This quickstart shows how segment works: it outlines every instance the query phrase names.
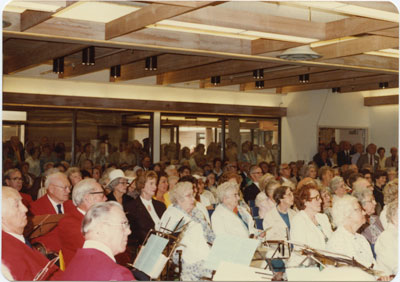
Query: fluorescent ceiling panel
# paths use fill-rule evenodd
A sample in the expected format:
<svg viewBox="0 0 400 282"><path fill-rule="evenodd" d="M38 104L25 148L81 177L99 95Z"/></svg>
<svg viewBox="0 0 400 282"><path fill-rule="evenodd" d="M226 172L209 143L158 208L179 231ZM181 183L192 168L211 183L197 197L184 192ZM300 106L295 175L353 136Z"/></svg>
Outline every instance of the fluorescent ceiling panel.
<svg viewBox="0 0 400 282"><path fill-rule="evenodd" d="M83 20L104 23L106 23L135 11L139 10L141 8L110 3L108 2L77 2L69 7L55 14L54 17L57 17L69 19Z"/></svg>
<svg viewBox="0 0 400 282"><path fill-rule="evenodd" d="M380 51L376 51L366 52L364 54L380 56L386 57L399 58L399 54L397 54L389 52L383 52L381 49Z"/></svg>

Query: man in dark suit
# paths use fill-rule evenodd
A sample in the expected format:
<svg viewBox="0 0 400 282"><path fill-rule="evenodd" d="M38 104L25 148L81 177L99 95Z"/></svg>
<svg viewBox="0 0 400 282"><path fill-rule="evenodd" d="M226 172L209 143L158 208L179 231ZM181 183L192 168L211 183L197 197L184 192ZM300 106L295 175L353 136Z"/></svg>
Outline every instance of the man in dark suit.
<svg viewBox="0 0 400 282"><path fill-rule="evenodd" d="M69 201L69 196L72 187L67 177L64 173L59 172L48 175L45 184L48 193L32 203L30 207L30 212L35 216L49 214L67 214L73 212L76 208L70 199ZM48 233L33 240L33 242L41 242L49 252L49 250L57 252L60 250L61 246L58 235L58 228L56 227Z"/></svg>
<svg viewBox="0 0 400 282"><path fill-rule="evenodd" d="M375 144L372 143L367 146L366 151L368 153L361 155L357 162L357 165L360 170L362 169L364 164L368 164L372 166L373 171L371 172L375 172L377 169L379 162L379 157L376 155L377 147Z"/></svg>
<svg viewBox="0 0 400 282"><path fill-rule="evenodd" d="M257 165L252 165L249 170L250 176L252 183L245 188L243 194L244 199L247 204L250 200L255 200L256 197L260 191L259 185L259 181L261 178L263 174L262 173L262 169Z"/></svg>
<svg viewBox="0 0 400 282"><path fill-rule="evenodd" d="M157 182L158 178L156 173L153 171L147 171L137 179L137 187L142 190L140 196L135 199L132 199L124 205L131 228L133 232L129 239L130 239L129 244L142 245L149 230L154 228L155 224L159 221L166 208L163 203L154 199L153 198L157 189Z"/></svg>
<svg viewBox="0 0 400 282"><path fill-rule="evenodd" d="M345 164L351 164L351 158L350 154L351 144L347 141L343 141L343 150L337 153L337 163L339 167L340 167Z"/></svg>
<svg viewBox="0 0 400 282"><path fill-rule="evenodd" d="M107 202L97 203L91 207L84 217L82 228L84 234L85 240L82 248L78 250L67 267L62 276L62 280L69 281L128 281L135 280L130 270L120 265L115 262L115 255L125 251L128 236L131 232L129 228L129 224L123 210L122 206L116 201L109 201Z"/></svg>

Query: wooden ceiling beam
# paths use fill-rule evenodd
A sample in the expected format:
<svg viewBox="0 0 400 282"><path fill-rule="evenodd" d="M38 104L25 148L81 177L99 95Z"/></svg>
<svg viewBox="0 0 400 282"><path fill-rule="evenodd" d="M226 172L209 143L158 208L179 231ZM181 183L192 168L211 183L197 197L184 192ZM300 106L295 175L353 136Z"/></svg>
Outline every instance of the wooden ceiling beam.
<svg viewBox="0 0 400 282"><path fill-rule="evenodd" d="M122 17L116 19L110 22L106 23L105 28L105 39L107 40L145 28L148 25L156 23L159 21L183 14L192 11L212 4L214 2L200 1L195 3L195 7L179 6L173 6L161 4L157 3L146 6L140 9Z"/></svg>
<svg viewBox="0 0 400 282"><path fill-rule="evenodd" d="M243 30L247 30L279 34L319 39L323 40L325 37L325 23L320 23L286 17L267 15L260 13L253 13L230 9L225 7L206 7L171 19L173 20L191 23L211 25L221 27L234 28Z"/></svg>
<svg viewBox="0 0 400 282"><path fill-rule="evenodd" d="M47 42L43 42L31 49L27 48L26 52L15 56L10 57L4 60L3 71L6 74L10 74L19 70L34 66L55 58L67 56L71 54L75 53L89 46L86 45L61 43ZM4 46L5 53L7 53L8 44Z"/></svg>
<svg viewBox="0 0 400 282"><path fill-rule="evenodd" d="M328 59L323 61L323 62L343 65L358 66L362 67L379 68L391 70L399 70L399 60L398 58L378 56L365 54L361 54L359 55L349 56L340 58Z"/></svg>
<svg viewBox="0 0 400 282"><path fill-rule="evenodd" d="M398 23L391 22L373 19L368 18L356 17L352 17L326 23L326 39L331 39L349 36L353 36L391 28L398 28Z"/></svg>
<svg viewBox="0 0 400 282"><path fill-rule="evenodd" d="M77 1L59 1L56 3L60 4L63 3L59 9L55 12L49 12L34 10L26 10L21 13L18 13L5 11L3 16L5 21L9 21L12 25L4 30L25 31L47 20L51 19L54 14L62 10L76 2Z"/></svg>
<svg viewBox="0 0 400 282"><path fill-rule="evenodd" d="M153 71L145 70L145 64L144 60L124 65L121 68L121 76L115 79L115 81L122 81L134 79L161 74L167 72L190 68L202 65L218 62L222 60L221 58L206 57L198 56L181 55L171 54L165 54L157 57L157 70Z"/></svg>
<svg viewBox="0 0 400 282"><path fill-rule="evenodd" d="M373 76L373 74L365 72L344 71L340 70L334 70L332 71L327 71L315 73L309 75L309 83L313 84L323 82L327 82L340 80L344 79L364 77L369 76ZM277 88L295 86L302 86L307 85L299 81L299 76L291 76L293 77L288 77L271 80L264 80L264 84L265 84L264 88ZM244 84L244 91L252 90L257 89L255 86L255 81L249 82Z"/></svg>
<svg viewBox="0 0 400 282"><path fill-rule="evenodd" d="M372 106L391 105L398 105L399 103L399 96L397 95L388 95L384 96L368 97L366 97L364 99L364 106Z"/></svg>
<svg viewBox="0 0 400 282"><path fill-rule="evenodd" d="M251 53L252 55L256 55L271 52L285 50L287 49L304 45L304 43L300 43L283 41L276 40L262 39L251 40Z"/></svg>
<svg viewBox="0 0 400 282"><path fill-rule="evenodd" d="M120 52L111 54L112 55L105 56L95 60L95 65L91 66L81 65L83 64L78 64L74 66L65 66L64 74L64 78L69 77L73 77L90 73L98 71L109 68L116 65L122 65L130 63L134 61L141 60L145 58L150 56L159 55L159 52L146 51L138 50L121 50Z"/></svg>
<svg viewBox="0 0 400 282"><path fill-rule="evenodd" d="M377 35L388 36L392 37L399 38L399 28L397 27L398 28L393 28L387 29L376 31L369 32L369 34L373 34Z"/></svg>
<svg viewBox="0 0 400 282"><path fill-rule="evenodd" d="M292 76L296 76L307 73L310 74L318 72L322 72L329 71L329 69L316 67L308 67L285 66L281 67L267 69L264 69L264 80L270 80L283 78L284 79ZM205 88L227 86L231 85L244 84L249 82L253 82L257 81L253 78L253 72L251 71L247 73L243 73L235 75L221 76L221 84L214 86L216 85L211 84L210 79L206 81L204 86Z"/></svg>
<svg viewBox="0 0 400 282"><path fill-rule="evenodd" d="M344 41L319 47L313 48L313 50L323 56L319 61L322 61L328 59L349 56L361 54L365 52L374 51L390 48L398 48L399 43L397 38L388 37L377 35L372 35L370 36L366 36L351 40Z"/></svg>
<svg viewBox="0 0 400 282"><path fill-rule="evenodd" d="M327 89L337 87L342 87L347 86L367 84L372 83L376 83L388 81L394 81L398 79L398 76L394 75L375 75L377 76L372 76L357 78L344 79L335 81L327 81L315 83L311 83L295 86L288 86L282 87L282 92L285 93L302 91L306 91L320 89Z"/></svg>
<svg viewBox="0 0 400 282"><path fill-rule="evenodd" d="M226 60L226 61L205 65L193 68L170 72L162 74L157 78L158 84L165 85L184 82L208 78L212 76L219 76L237 73L241 73L247 71L260 68L265 68L277 66L279 65L275 63L256 62L248 61L230 60Z"/></svg>
<svg viewBox="0 0 400 282"><path fill-rule="evenodd" d="M374 82L376 83L368 83L360 85L346 86L344 86L340 87L340 92L343 93L354 92L363 91L380 90L379 83ZM399 87L399 83L398 80L393 80L395 81L385 81L388 82L388 89L391 88L397 88Z"/></svg>

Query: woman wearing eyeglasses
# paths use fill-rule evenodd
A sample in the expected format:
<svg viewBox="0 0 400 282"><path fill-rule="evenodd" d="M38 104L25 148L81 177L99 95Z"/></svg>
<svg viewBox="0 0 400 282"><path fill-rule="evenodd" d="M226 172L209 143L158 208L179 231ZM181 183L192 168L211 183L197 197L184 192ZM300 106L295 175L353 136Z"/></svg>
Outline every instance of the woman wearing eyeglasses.
<svg viewBox="0 0 400 282"><path fill-rule="evenodd" d="M321 207L322 201L318 187L314 184L310 183L305 185L296 191L295 200L296 205L299 211L291 222L290 235L291 241L302 245L306 245L309 247L322 250L326 248L326 244L332 233L331 225L327 216L321 212ZM298 245L294 245L294 249L288 263L291 266L309 266L313 264L310 258L302 263L302 262L306 257L300 254L302 247Z"/></svg>
<svg viewBox="0 0 400 282"><path fill-rule="evenodd" d="M127 195L128 181L123 171L119 169L114 169L116 170L112 170L109 174L109 179L110 179L106 187L110 189L111 191L112 192L107 195L107 201L116 201L122 205L125 206L127 202L131 199L131 197Z"/></svg>

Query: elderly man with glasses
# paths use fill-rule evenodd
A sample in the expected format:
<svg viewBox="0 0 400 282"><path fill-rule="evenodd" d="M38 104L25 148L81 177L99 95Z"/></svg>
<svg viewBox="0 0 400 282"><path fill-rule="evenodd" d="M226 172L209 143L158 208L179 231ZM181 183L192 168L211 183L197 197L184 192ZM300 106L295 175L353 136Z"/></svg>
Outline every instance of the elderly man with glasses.
<svg viewBox="0 0 400 282"><path fill-rule="evenodd" d="M8 186L17 190L22 198L22 201L25 206L29 208L31 203L33 202L32 197L28 194L20 192L23 186L23 180L22 175L20 170L16 168L13 169L8 169L4 174L4 183L7 187Z"/></svg>
<svg viewBox="0 0 400 282"><path fill-rule="evenodd" d="M82 247L84 243L84 238L81 229L83 219L90 207L99 202L106 202L105 192L99 183L97 183L95 179L89 178L91 179L85 179L79 182L74 188L72 194L72 200L77 209L72 212L61 219L58 225L59 233L59 239L61 244L61 248L64 258L65 265L67 266L78 249Z"/></svg>
<svg viewBox="0 0 400 282"><path fill-rule="evenodd" d="M244 199L247 203L251 200L255 200L256 197L260 191L259 185L259 181L262 176L263 176L262 170L258 165L255 165L251 166L249 171L250 173L250 177L253 183L249 185L245 188L243 193Z"/></svg>
<svg viewBox="0 0 400 282"><path fill-rule="evenodd" d="M65 271L62 280L69 281L126 281L135 280L130 270L116 263L115 259L115 255L124 252L127 244L128 236L131 233L128 221L120 204L115 201L109 201L107 202L97 203L91 207L85 215L82 225L82 232L84 235L85 241L82 248L78 249Z"/></svg>
<svg viewBox="0 0 400 282"><path fill-rule="evenodd" d="M33 202L30 207L30 212L35 216L49 214L66 214L74 212L76 209L71 200L69 200L69 195L71 191L71 185L66 175L60 172L56 172L46 177L45 186L47 190L47 194ZM44 235L34 239L32 242L39 242L43 244L47 250L57 252L60 250L61 246L58 235L58 228L55 228Z"/></svg>

